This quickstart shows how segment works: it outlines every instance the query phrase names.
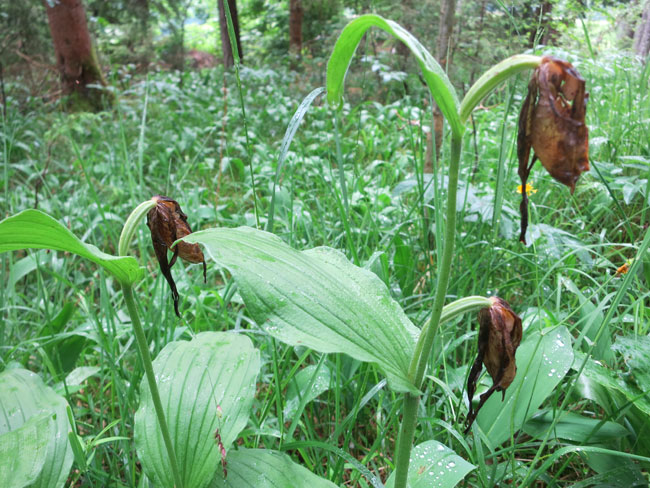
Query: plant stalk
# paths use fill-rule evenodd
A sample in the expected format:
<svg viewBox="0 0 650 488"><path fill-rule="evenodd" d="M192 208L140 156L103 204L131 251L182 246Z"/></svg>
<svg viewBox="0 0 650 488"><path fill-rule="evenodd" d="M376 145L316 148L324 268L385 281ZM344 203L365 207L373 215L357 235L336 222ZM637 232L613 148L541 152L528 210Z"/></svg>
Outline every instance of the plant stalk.
<svg viewBox="0 0 650 488"><path fill-rule="evenodd" d="M430 319L421 331L409 369L409 376L416 388L420 389L435 336L439 327L451 271L456 228L456 200L460 159L462 147L462 135L452 134L450 161L448 179L449 184L448 189L443 255L438 276L438 280L432 313ZM411 449L413 444L420 395L406 394L404 402L404 413L398 439L394 488L406 488Z"/></svg>
<svg viewBox="0 0 650 488"><path fill-rule="evenodd" d="M150 353L144 331L139 318L131 285L122 282L122 288L124 297L131 320L140 356L144 369L159 425L168 456L176 488L182 488L183 484L177 464L175 454L157 386Z"/></svg>

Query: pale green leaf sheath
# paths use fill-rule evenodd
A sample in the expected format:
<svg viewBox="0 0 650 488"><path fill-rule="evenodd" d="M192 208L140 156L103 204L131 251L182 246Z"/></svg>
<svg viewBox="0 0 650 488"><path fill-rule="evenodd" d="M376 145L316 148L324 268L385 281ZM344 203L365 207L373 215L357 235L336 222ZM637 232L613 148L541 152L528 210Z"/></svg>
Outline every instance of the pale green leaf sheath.
<svg viewBox="0 0 650 488"><path fill-rule="evenodd" d="M243 227L235 229L217 228L194 233L184 238L185 242L202 243L209 255L219 264L229 269L234 276L249 313L262 328L277 339L294 346L301 345L326 353L344 353L362 361L377 363L386 376L392 388L398 391L417 391L408 378L408 367L419 330L411 323L381 280L371 272L353 265L338 251L324 247L300 252L293 249L277 237L266 232Z"/></svg>

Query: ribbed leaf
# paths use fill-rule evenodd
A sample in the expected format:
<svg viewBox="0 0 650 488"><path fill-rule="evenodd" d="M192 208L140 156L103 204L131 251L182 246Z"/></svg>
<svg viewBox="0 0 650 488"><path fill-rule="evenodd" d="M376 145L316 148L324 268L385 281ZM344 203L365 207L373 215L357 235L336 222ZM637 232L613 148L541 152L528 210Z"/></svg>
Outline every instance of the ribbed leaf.
<svg viewBox="0 0 650 488"><path fill-rule="evenodd" d="M51 414L42 414L33 417L21 426L15 429L0 435L0 487L22 488L36 482L46 463L48 447L54 426Z"/></svg>
<svg viewBox="0 0 650 488"><path fill-rule="evenodd" d="M29 248L48 249L70 252L88 259L103 267L119 281L123 283L133 283L139 280L143 273L136 260L132 257L118 257L104 253L92 245L84 243L80 240L62 224L48 215L40 211L29 209L0 221L0 253L10 251Z"/></svg>
<svg viewBox="0 0 650 488"><path fill-rule="evenodd" d="M230 270L236 281L249 313L260 326L277 339L292 345L303 345L324 353L344 353L362 361L377 363L387 377L392 388L398 391L417 391L408 379L407 371L419 330L408 319L396 301L392 299L384 283L371 272L353 265L339 252L329 248L318 248L301 252L294 250L277 237L264 231L242 227L235 229L211 229L194 233L184 238L185 242L202 243L207 252L216 262Z"/></svg>
<svg viewBox="0 0 650 488"><path fill-rule="evenodd" d="M210 488L336 488L334 484L315 475L305 468L295 463L286 455L276 451L260 449L242 449L228 453L227 458L227 479L223 480L223 474L219 471Z"/></svg>
<svg viewBox="0 0 650 488"><path fill-rule="evenodd" d="M411 452L407 484L407 488L451 488L457 485L475 466L466 461L449 448L435 440L429 440L415 447ZM394 487L394 473L387 479L386 488Z"/></svg>
<svg viewBox="0 0 650 488"><path fill-rule="evenodd" d="M516 377L505 393L505 400L502 402L502 395L496 393L485 403L476 420L495 447L510 438L511 434L520 429L526 421L534 415L541 404L553 391L566 374L573 363L574 354L571 345L571 336L565 326L528 334L517 350L516 356L517 368Z"/></svg>
<svg viewBox="0 0 650 488"><path fill-rule="evenodd" d="M404 43L415 57L422 71L422 75L428 86L433 97L456 135L462 135L464 127L459 118L459 101L455 91L444 71L435 59L423 45L410 33L397 23L376 15L369 14L358 17L349 23L340 34L328 63L326 84L329 102L336 106L340 103L342 97L344 80L352 57L365 32L371 27L378 27Z"/></svg>
<svg viewBox="0 0 650 488"><path fill-rule="evenodd" d="M246 336L230 333L205 332L198 335L191 341L178 341L170 343L163 349L154 361L154 369L181 476L186 487L199 488L207 486L220 466L221 456L215 437L217 428L223 444L227 450L247 423L255 390L256 379L260 368L259 353ZM173 488L174 482L147 383L144 379L141 386L142 399L135 417L135 434L136 448L146 474L159 486Z"/></svg>
<svg viewBox="0 0 650 488"><path fill-rule="evenodd" d="M44 414L54 418L46 447L44 464L38 476L30 486L42 488L50 488L62 486L67 478L73 459L73 453L68 441L68 433L70 429L66 413L67 401L45 385L39 376L27 370L21 369L9 369L0 374L0 435L16 430L33 418Z"/></svg>

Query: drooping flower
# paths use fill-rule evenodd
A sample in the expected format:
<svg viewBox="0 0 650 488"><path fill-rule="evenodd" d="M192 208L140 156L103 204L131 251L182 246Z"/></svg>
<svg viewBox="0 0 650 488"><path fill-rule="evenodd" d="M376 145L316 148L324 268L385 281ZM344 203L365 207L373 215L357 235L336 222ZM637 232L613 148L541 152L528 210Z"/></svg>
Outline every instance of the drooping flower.
<svg viewBox="0 0 650 488"><path fill-rule="evenodd" d="M168 197L157 195L151 198L157 203L147 214L147 225L150 229L154 250L162 273L170 286L176 315L180 317L178 308L179 296L171 271L178 257L191 263L202 263L204 279L206 281L206 265L204 256L198 244L191 244L180 241L177 245L172 246L175 241L188 235L192 232L187 222L187 218L176 201ZM173 251L172 260L168 261L167 250Z"/></svg>
<svg viewBox="0 0 650 488"><path fill-rule="evenodd" d="M528 86L528 93L521 110L519 119L518 142L519 175L524 188L533 164L538 158L554 179L570 187L572 194L581 172L589 170L588 151L588 129L585 123L585 117L588 95L585 91L585 81L570 63L550 56L544 56L540 64L534 71ZM528 223L527 192L522 192L521 213L521 228L520 241L525 243L525 235ZM529 163L531 146L534 151L533 160Z"/></svg>
<svg viewBox="0 0 650 488"><path fill-rule="evenodd" d="M502 391L505 398L505 391L513 381L517 371L515 359L515 354L522 338L522 323L520 317L515 314L506 301L496 297L491 298L492 305L479 311L478 317L480 326L478 338L478 352L477 357L470 371L467 388L469 403L466 432L468 432L480 409L492 394L496 391ZM476 389L476 385L482 369L484 364L493 381L492 386L480 396L479 404L475 410L472 401Z"/></svg>

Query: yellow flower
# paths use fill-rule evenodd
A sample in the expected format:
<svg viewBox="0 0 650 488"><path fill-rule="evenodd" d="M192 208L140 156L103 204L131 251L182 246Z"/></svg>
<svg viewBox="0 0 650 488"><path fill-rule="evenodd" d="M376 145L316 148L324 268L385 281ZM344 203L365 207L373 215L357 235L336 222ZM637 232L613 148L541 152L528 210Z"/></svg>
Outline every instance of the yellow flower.
<svg viewBox="0 0 650 488"><path fill-rule="evenodd" d="M527 183L526 186L526 193L529 197L532 194L537 192L538 190L534 188L532 184ZM522 192L522 185L518 185L517 189L517 193L521 194Z"/></svg>

